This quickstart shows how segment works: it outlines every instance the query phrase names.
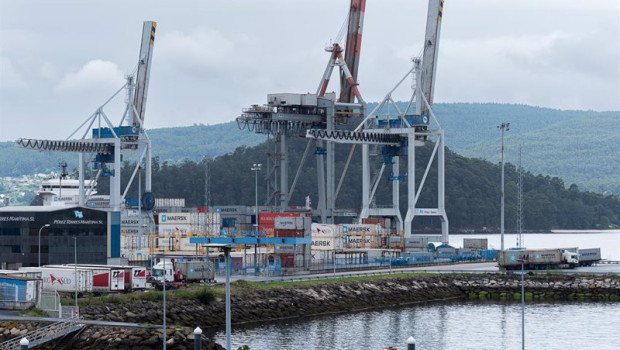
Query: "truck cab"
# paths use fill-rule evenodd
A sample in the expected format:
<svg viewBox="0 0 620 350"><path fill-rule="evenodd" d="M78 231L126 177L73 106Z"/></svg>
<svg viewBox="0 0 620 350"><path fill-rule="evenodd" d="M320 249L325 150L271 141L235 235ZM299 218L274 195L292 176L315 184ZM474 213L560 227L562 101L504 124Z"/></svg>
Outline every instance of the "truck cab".
<svg viewBox="0 0 620 350"><path fill-rule="evenodd" d="M574 267L579 265L579 253L573 252L567 250L563 250L562 255L562 259L564 263L568 264L570 268L574 268Z"/></svg>
<svg viewBox="0 0 620 350"><path fill-rule="evenodd" d="M174 266L173 262L169 259L163 259L153 266L151 271L151 275L154 280L161 282L172 282L175 280L174 275Z"/></svg>

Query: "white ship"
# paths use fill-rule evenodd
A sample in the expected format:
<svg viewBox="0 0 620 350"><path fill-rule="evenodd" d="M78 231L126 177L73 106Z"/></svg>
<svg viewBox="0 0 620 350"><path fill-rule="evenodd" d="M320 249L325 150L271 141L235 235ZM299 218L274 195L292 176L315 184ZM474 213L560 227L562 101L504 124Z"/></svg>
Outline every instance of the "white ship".
<svg viewBox="0 0 620 350"><path fill-rule="evenodd" d="M41 196L44 206L75 206L79 205L79 180L73 179L65 179L57 178L43 181L42 185L36 194ZM95 180L84 180L84 188L88 198L85 206L99 208L109 206L109 195L97 195L96 184Z"/></svg>

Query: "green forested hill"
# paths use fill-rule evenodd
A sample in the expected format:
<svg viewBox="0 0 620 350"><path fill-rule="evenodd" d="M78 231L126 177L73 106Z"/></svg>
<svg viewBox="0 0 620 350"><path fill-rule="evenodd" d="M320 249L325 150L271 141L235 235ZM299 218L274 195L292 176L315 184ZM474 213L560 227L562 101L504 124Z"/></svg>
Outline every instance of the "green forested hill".
<svg viewBox="0 0 620 350"><path fill-rule="evenodd" d="M581 191L574 186L566 186L561 179L526 172L523 177L525 230L546 230L554 228L586 229L620 227L620 201L617 196L605 195ZM495 230L500 226L500 169L498 165L481 159L469 159L447 150L446 155L446 208L450 222L451 231L488 229ZM210 205L253 205L255 192L254 185L254 174L250 169L253 163L263 158L268 146L264 143L256 147L242 147L233 152L209 161L211 172L210 188L212 197ZM178 164L154 162L153 187L156 196L186 198L186 206L205 205L205 166L207 159L197 163L188 161ZM361 162L358 147L336 203L336 207L359 210L361 205ZM306 196L310 196L313 202L317 201L316 162L312 159L307 162L290 202L294 206L304 206ZM515 167L509 164L506 168L506 229L515 230L517 214L517 188L518 175ZM436 167L432 167L417 207L431 207L436 204ZM391 203L391 182L384 176L377 191L376 205ZM291 140L291 167L296 168L299 163L305 144L302 139ZM420 148L416 155L421 162L416 170L418 185L424 171L425 163L432 151L432 145ZM263 169L258 177L259 203L264 204L267 197L266 184L264 176L268 169ZM422 217L413 221L417 229L440 227L436 218ZM406 183L401 181L401 209L406 208ZM336 157L338 175L346 159L346 152ZM106 192L108 185L104 182L100 182L100 192ZM402 160L401 169L406 168L406 160ZM374 164L375 173L380 164ZM138 195L134 187L133 196Z"/></svg>
<svg viewBox="0 0 620 350"><path fill-rule="evenodd" d="M434 111L445 131L447 146L457 153L470 157L487 159L494 163L499 163L500 133L496 126L503 121L511 122L511 128L505 136L507 162L516 164L518 145L522 144L522 164L529 171L562 178L567 184L576 183L580 188L598 192L620 194L620 145L620 112L566 111L522 105L479 103L452 103L448 104L435 104ZM235 121L211 126L197 125L192 126L150 130L149 135L153 141L154 155L171 164L185 160L199 161L206 155L213 157L231 152L240 146L254 146L266 138L238 128ZM11 142L0 143L0 175L18 175L53 170L61 159L67 159L70 168L75 167L76 158L65 154L36 152L17 148Z"/></svg>

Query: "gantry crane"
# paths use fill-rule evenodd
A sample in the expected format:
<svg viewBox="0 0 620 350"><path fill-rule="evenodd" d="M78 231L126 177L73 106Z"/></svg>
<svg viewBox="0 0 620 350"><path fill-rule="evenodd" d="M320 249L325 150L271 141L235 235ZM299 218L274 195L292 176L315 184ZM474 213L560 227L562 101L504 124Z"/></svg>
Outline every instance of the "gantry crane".
<svg viewBox="0 0 620 350"><path fill-rule="evenodd" d="M273 138L275 149L270 153L272 164L268 169L267 177L272 190L266 202L275 199L282 211L286 209L313 143L317 159L318 197L317 213L323 223L332 222L335 214L335 202L338 191L335 187L335 156L334 143L330 141L312 140L308 142L292 184L289 189L288 176L287 137L298 136L304 137L307 129L324 130L335 130L337 125L347 123L348 119L354 116L362 117L365 103L357 87L357 75L362 35L362 30L365 0L352 0L348 17L348 28L346 57L343 57L343 49L337 41L326 49L331 55L315 94L299 94L288 93L276 94L268 94L267 105L255 105L243 110L243 114L236 119L240 128L266 134ZM332 72L336 66L340 70L342 92L338 101L335 93L326 93Z"/></svg>
<svg viewBox="0 0 620 350"><path fill-rule="evenodd" d="M413 59L413 67L385 97L353 132L313 129L307 131L307 138L344 143L361 144L363 164L362 191L362 209L359 221L370 216L388 216L396 218L398 232L404 228L405 237L412 237L412 222L415 216L435 216L440 218L442 234L441 239L442 243L448 243L448 221L445 209L445 166L444 133L432 109L440 32L443 10L443 0L429 0L425 39L422 58ZM438 177L437 190L438 203L436 208L418 208L416 205L435 156L437 156ZM381 178L388 166L392 166L389 178L392 183L392 205L381 208L370 205L380 184ZM415 177L416 147L422 146L434 137L435 145L419 187L416 189ZM400 110L391 95L410 75L413 75L415 88L408 105L404 111ZM370 145L380 145L383 163L375 180L371 185L370 166ZM403 225L399 205L399 181L407 180L407 211ZM407 172L401 176L399 164L401 156L407 156ZM389 105L394 109L395 115L380 116Z"/></svg>
<svg viewBox="0 0 620 350"><path fill-rule="evenodd" d="M151 63L157 23L153 21L145 21L143 25L141 44L136 75L126 77L127 82L72 133L64 140L39 140L22 138L17 141L17 145L29 149L51 151L76 152L79 156L79 206L85 206L91 189L84 189L86 163L92 163L97 173L95 180L102 176L110 176L110 200L109 204L112 246L109 254L111 258L120 258L120 214L121 206L136 175L144 161L145 177L145 195L143 199L147 211L152 209L154 198L151 192L151 143L144 127L146 105ZM126 109L120 121L115 127L102 109L123 90L126 90ZM121 194L121 164L122 154L128 152L141 152L140 157L124 191Z"/></svg>

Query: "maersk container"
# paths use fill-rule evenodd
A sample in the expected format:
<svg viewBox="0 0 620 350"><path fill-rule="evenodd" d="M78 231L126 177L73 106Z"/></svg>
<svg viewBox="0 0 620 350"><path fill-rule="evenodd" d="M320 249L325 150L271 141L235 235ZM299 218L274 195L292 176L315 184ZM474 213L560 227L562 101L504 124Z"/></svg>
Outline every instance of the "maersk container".
<svg viewBox="0 0 620 350"><path fill-rule="evenodd" d="M174 263L175 273L179 271L182 275L184 280L189 281L197 281L202 280L207 281L211 281L215 279L215 272L213 263L210 261L204 261L194 260L192 261L175 261Z"/></svg>
<svg viewBox="0 0 620 350"><path fill-rule="evenodd" d="M601 254L601 249L599 248L587 248L583 249L579 249L579 254L580 256L579 261L579 265L582 266L590 266L595 263L601 260L602 259Z"/></svg>

